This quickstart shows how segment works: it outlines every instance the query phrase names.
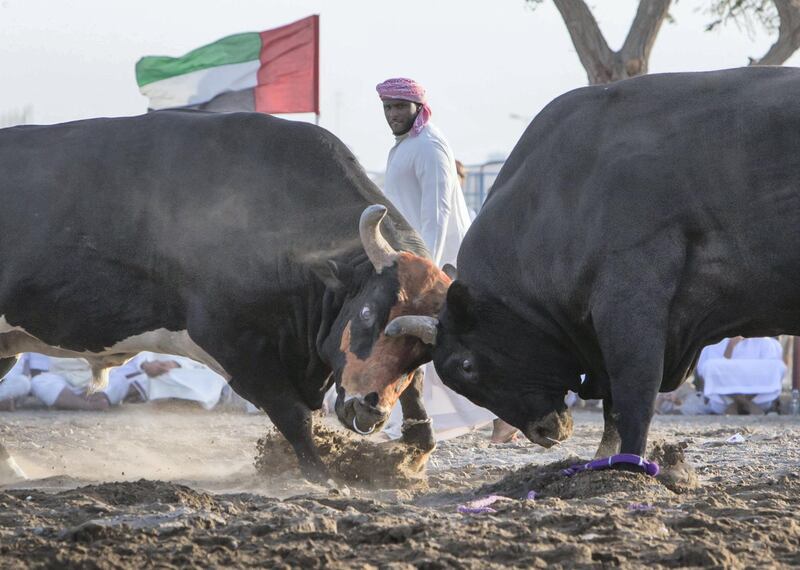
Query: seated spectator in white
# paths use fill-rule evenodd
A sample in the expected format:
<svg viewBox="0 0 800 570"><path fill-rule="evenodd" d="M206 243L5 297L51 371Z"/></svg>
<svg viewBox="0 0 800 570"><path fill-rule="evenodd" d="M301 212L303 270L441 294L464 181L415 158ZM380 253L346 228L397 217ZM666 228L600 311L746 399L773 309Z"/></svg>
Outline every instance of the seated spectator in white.
<svg viewBox="0 0 800 570"><path fill-rule="evenodd" d="M149 400L172 399L188 400L198 402L204 409L211 409L219 402L223 390L227 385L225 379L204 365L184 357L147 352L143 352L123 365L110 371L109 378L115 380L115 385L128 387L135 386L145 394Z"/></svg>
<svg viewBox="0 0 800 570"><path fill-rule="evenodd" d="M31 378L32 374L37 374L41 371L41 367L47 368L46 358L40 356L35 354L26 353L19 356L16 363L0 382L0 410L5 411L11 411L15 409L17 401L23 398L29 394L31 389Z"/></svg>
<svg viewBox="0 0 800 570"><path fill-rule="evenodd" d="M118 404L129 395L128 383L122 387L115 381L109 380L109 385L102 391L88 393L92 378L92 370L86 359L52 357L41 355L35 355L39 372L31 375L31 393L46 405L57 409L98 411L107 409L112 405Z"/></svg>
<svg viewBox="0 0 800 570"><path fill-rule="evenodd" d="M768 337L754 338L735 337L704 348L697 363L697 374L704 380L704 394L708 401L712 412L720 414L762 414L769 410L780 395L782 379L786 371L781 345L776 339Z"/></svg>

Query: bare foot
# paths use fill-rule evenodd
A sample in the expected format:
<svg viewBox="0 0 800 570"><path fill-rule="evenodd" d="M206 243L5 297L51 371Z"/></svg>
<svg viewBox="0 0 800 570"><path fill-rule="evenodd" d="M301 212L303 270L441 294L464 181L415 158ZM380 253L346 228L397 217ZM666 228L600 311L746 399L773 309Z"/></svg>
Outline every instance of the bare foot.
<svg viewBox="0 0 800 570"><path fill-rule="evenodd" d="M490 439L491 443L508 443L516 439L518 430L506 422L498 418L493 421L493 432Z"/></svg>

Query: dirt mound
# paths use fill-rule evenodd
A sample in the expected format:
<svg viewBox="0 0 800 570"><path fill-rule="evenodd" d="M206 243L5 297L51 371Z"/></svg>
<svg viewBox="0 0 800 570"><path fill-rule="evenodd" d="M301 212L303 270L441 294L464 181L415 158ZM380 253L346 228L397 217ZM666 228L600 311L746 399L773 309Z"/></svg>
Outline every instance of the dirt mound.
<svg viewBox="0 0 800 570"><path fill-rule="evenodd" d="M563 470L574 465L587 462L576 457L568 459L541 466L530 465L516 470L495 483L485 485L478 491L478 495L495 494L515 498L524 498L533 490L539 498L584 499L615 494L625 494L634 496L639 500L650 500L673 495L658 479L641 473L615 470L586 471L570 477L564 475Z"/></svg>
<svg viewBox="0 0 800 570"><path fill-rule="evenodd" d="M413 467L419 456L406 446L393 443L378 443L320 425L314 425L314 437L322 459L337 482L369 488L425 488L425 473L417 473ZM289 444L281 434L271 428L266 435L258 440L254 462L256 470L265 477L274 478L287 476L300 477L300 472L295 453Z"/></svg>
<svg viewBox="0 0 800 570"><path fill-rule="evenodd" d="M661 441L654 443L649 453L650 459L659 464L661 470L657 479L674 493L684 493L697 488L699 484L699 480L694 468L687 462L684 451L689 447L689 442L681 442L672 444Z"/></svg>
<svg viewBox="0 0 800 570"><path fill-rule="evenodd" d="M110 505L117 506L124 506L158 504L178 504L198 509L212 509L216 504L213 498L204 492L200 492L185 486L168 482L144 480L143 479L135 482L115 482L89 486L81 488L79 492L96 498Z"/></svg>

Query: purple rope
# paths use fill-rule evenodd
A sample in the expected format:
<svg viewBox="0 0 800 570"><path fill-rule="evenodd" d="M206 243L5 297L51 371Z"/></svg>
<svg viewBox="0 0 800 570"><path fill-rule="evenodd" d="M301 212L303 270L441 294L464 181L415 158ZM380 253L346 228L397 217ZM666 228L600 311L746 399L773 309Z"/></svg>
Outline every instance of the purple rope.
<svg viewBox="0 0 800 570"><path fill-rule="evenodd" d="M643 468L648 475L653 476L658 475L660 469L657 463L648 460L641 456L633 454L618 454L605 458L597 459L584 464L578 464L563 470L562 473L567 476L571 476L584 471L600 470L605 469L615 464L625 463L639 466Z"/></svg>

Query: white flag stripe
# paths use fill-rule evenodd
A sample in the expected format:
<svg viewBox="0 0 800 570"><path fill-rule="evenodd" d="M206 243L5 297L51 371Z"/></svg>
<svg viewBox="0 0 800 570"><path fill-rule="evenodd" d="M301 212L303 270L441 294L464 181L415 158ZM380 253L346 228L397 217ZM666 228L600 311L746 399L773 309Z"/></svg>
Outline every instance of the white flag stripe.
<svg viewBox="0 0 800 570"><path fill-rule="evenodd" d="M140 88L142 94L149 98L149 108L156 110L198 104L206 102L223 92L240 90L252 88L257 85L257 72L260 66L260 60L255 60L246 62L215 67L181 75L148 84Z"/></svg>

